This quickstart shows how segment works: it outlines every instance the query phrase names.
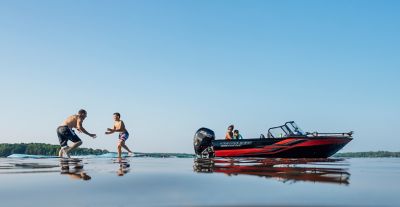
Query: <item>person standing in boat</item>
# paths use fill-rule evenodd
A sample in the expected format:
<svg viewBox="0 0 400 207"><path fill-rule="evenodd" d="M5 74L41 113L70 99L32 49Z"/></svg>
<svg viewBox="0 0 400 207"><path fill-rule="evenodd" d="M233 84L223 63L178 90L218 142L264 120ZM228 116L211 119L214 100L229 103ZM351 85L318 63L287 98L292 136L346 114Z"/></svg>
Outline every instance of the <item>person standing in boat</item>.
<svg viewBox="0 0 400 207"><path fill-rule="evenodd" d="M230 125L230 127L229 125L225 136L225 140L228 140L229 141L233 139L233 135L234 125Z"/></svg>
<svg viewBox="0 0 400 207"><path fill-rule="evenodd" d="M129 134L125 127L125 126L124 122L120 119L120 113L117 112L113 114L114 122L115 120L114 125L112 129L110 128L109 127L105 133L106 135L111 134L115 132L119 132L118 142L117 146L118 158L121 158L122 151L122 147L123 148L128 151L128 152L130 156L134 154L133 153L128 147L125 143L128 138L129 138Z"/></svg>
<svg viewBox="0 0 400 207"><path fill-rule="evenodd" d="M242 139L243 139L242 135L240 133L239 135L239 130L234 130L233 135L233 139L237 140Z"/></svg>
<svg viewBox="0 0 400 207"><path fill-rule="evenodd" d="M74 130L72 129L75 128L79 131L77 132L83 133L93 138L96 138L96 134L92 134L90 133L82 126L83 122L87 116L87 114L86 110L82 109L78 111L78 114L69 116L57 129L57 133L59 140L59 141L61 148L59 151L59 156L61 157L65 156L69 158L69 152L75 149L81 145L82 143L81 139L76 135ZM70 148L67 144L68 140L72 141L73 144Z"/></svg>

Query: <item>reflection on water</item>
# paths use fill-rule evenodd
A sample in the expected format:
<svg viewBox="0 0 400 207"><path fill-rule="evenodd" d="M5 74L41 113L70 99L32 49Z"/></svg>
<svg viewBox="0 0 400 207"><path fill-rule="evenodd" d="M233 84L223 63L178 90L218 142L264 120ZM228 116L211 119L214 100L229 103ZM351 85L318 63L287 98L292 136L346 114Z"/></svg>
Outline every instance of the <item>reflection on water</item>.
<svg viewBox="0 0 400 207"><path fill-rule="evenodd" d="M61 169L60 171L62 175L68 175L70 178L75 179L89 180L92 178L83 170L84 166L83 163L81 159L73 158L66 159L62 158L61 160L60 158L60 165Z"/></svg>
<svg viewBox="0 0 400 207"><path fill-rule="evenodd" d="M50 173L59 173L64 176L66 175L74 179L91 180L91 175L95 172L109 172L114 173L118 176L123 176L130 172L130 158L105 159L101 159L93 158L95 159L70 158L52 159L54 158L46 159L39 159L11 158L9 159L0 159L0 174L27 174Z"/></svg>
<svg viewBox="0 0 400 207"><path fill-rule="evenodd" d="M260 158L216 158L212 159L195 159L194 164L194 171L200 173L223 173L230 176L235 175L250 175L276 179L284 183L294 183L299 181L310 182L315 182L348 185L350 174L348 171L348 164L342 159L282 159Z"/></svg>
<svg viewBox="0 0 400 207"><path fill-rule="evenodd" d="M36 162L32 162L32 160L26 161L22 159L15 159L11 160L7 162L0 162L0 174L20 174L41 173L47 173L56 172L59 170L57 169L58 165L51 163L44 162L43 160L39 160Z"/></svg>
<svg viewBox="0 0 400 207"><path fill-rule="evenodd" d="M87 171L84 170L84 165L82 161L82 159L74 158L71 158L67 159L60 159L60 165L61 169L60 171L62 175L67 175L73 179L91 180L91 176L88 175ZM129 159L123 158L119 158L117 159L112 161L113 165L117 163L116 172L117 176L123 176L129 172L130 170L130 166Z"/></svg>
<svg viewBox="0 0 400 207"><path fill-rule="evenodd" d="M1 206L28 206L34 203L41 207L60 206L94 206L98 207L109 206L380 206L395 207L399 206L398 195L398 190L400 183L400 158L390 158L348 159L344 160L334 159L265 159L256 158L199 160L174 158L163 159L147 158L129 158L125 159L107 158L80 158L83 160L62 160L58 158L38 159L0 158L0 188ZM90 181L85 181L82 172L91 177ZM66 199L65 195L74 199Z"/></svg>
<svg viewBox="0 0 400 207"><path fill-rule="evenodd" d="M114 162L119 164L119 167L117 171L117 175L119 176L123 176L130 171L130 167L129 160L125 158L118 158L116 162Z"/></svg>

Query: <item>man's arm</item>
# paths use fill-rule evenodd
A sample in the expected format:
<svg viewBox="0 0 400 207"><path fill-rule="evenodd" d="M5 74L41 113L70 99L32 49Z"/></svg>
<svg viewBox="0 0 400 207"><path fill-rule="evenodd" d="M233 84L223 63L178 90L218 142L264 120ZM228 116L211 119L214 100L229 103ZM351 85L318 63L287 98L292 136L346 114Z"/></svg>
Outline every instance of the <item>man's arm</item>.
<svg viewBox="0 0 400 207"><path fill-rule="evenodd" d="M87 129L83 128L82 124L83 122L83 120L78 118L77 123L77 129L78 131L83 133L91 137L95 138L97 136L94 134L92 134L85 130Z"/></svg>

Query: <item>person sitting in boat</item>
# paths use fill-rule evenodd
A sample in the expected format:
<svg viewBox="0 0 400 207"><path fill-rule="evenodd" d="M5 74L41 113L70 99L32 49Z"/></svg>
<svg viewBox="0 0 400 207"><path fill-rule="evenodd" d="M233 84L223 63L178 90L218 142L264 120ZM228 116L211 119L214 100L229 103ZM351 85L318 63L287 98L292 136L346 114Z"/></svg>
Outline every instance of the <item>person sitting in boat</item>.
<svg viewBox="0 0 400 207"><path fill-rule="evenodd" d="M230 127L229 125L225 136L225 140L228 140L229 141L233 139L233 135L234 125L230 125Z"/></svg>
<svg viewBox="0 0 400 207"><path fill-rule="evenodd" d="M233 137L233 139L239 140L237 139L243 139L242 135L240 133L239 135L239 130L234 130Z"/></svg>

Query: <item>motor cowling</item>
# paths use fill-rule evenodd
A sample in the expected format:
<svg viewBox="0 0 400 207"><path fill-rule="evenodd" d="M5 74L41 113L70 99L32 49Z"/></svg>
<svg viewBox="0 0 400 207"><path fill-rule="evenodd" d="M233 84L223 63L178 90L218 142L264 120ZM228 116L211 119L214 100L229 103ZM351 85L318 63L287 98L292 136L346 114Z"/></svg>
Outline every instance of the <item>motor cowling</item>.
<svg viewBox="0 0 400 207"><path fill-rule="evenodd" d="M210 153L210 149L212 152L212 141L215 140L215 132L207 128L201 128L199 129L198 129L194 136L194 141L193 139L195 155L203 157L203 154L201 153Z"/></svg>

